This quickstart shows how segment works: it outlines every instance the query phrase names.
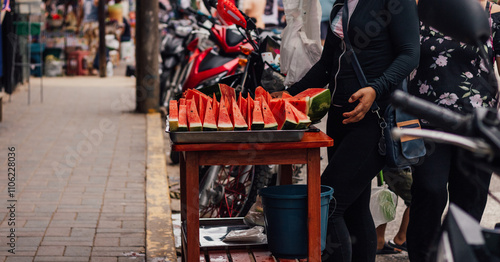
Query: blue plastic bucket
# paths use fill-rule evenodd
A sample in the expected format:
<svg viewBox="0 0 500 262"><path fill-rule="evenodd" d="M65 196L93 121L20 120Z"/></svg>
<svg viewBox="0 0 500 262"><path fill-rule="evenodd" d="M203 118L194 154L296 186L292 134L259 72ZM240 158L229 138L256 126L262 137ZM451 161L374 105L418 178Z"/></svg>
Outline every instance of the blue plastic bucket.
<svg viewBox="0 0 500 262"><path fill-rule="evenodd" d="M307 208L307 185L283 185L264 188L259 190L263 203L267 238L269 250L275 257L282 258L307 258L308 237ZM333 190L331 187L321 185L321 250L325 250L329 203L332 198Z"/></svg>

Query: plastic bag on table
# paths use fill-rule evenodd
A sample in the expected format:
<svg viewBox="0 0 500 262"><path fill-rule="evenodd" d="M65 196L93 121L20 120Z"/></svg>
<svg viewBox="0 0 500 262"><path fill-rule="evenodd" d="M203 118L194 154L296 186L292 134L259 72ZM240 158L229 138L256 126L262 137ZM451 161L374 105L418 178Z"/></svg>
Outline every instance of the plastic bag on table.
<svg viewBox="0 0 500 262"><path fill-rule="evenodd" d="M264 233L264 227L260 226L256 226L254 227L249 229L239 230L233 230L228 233L224 238L223 241L226 242L252 242L261 243L268 239Z"/></svg>

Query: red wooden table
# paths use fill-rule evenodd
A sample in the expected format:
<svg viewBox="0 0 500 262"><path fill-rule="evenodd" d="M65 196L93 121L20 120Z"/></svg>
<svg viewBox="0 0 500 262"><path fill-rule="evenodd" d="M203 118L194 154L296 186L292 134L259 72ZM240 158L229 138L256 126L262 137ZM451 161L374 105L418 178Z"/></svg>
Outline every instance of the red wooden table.
<svg viewBox="0 0 500 262"><path fill-rule="evenodd" d="M291 171L291 164L307 164L308 215L308 255L309 261L321 261L321 232L320 228L321 222L320 196L321 192L320 179L320 148L333 146L333 140L322 132L305 132L301 141L295 142L249 143L180 144L173 144L173 150L181 152L180 161L181 195L181 220L186 224L186 231L182 238L183 256L183 261L192 262L200 260L199 227L199 165L226 165L229 161L241 165L262 165L277 164L282 165L283 169ZM287 172L280 180L282 184L290 184L292 180L291 172Z"/></svg>

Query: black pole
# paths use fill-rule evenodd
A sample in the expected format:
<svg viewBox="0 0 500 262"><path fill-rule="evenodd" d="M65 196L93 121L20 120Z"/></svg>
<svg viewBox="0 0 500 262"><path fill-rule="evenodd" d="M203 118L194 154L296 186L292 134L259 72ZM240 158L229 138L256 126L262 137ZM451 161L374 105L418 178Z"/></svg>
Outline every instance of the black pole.
<svg viewBox="0 0 500 262"><path fill-rule="evenodd" d="M98 50L99 62L99 73L100 77L106 77L106 55L105 34L105 0L99 0L98 5L98 12L99 34L99 46Z"/></svg>

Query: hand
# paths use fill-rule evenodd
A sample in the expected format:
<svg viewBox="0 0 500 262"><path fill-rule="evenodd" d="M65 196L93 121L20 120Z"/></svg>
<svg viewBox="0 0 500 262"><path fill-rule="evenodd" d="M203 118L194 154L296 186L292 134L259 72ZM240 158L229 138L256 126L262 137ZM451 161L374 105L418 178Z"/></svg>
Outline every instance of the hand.
<svg viewBox="0 0 500 262"><path fill-rule="evenodd" d="M344 113L343 116L347 118L341 123L345 124L354 123L362 120L371 107L376 98L376 94L375 90L371 87L366 87L361 89L356 92L349 98L348 103L352 103L359 100L359 104L352 111Z"/></svg>
<svg viewBox="0 0 500 262"><path fill-rule="evenodd" d="M290 94L286 91L277 91L279 92L274 92L270 94L272 98L281 98L283 93L285 93Z"/></svg>

